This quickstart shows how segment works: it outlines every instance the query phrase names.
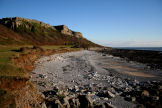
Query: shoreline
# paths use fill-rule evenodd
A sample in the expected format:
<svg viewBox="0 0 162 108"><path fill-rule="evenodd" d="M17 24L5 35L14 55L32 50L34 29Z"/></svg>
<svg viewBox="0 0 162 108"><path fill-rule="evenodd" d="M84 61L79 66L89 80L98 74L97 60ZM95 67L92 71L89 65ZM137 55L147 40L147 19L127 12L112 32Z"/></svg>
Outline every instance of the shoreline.
<svg viewBox="0 0 162 108"><path fill-rule="evenodd" d="M118 57L126 59L128 62L131 61L133 61L145 64L149 67L147 68L156 69L162 69L162 55L161 51L157 51L143 50L127 49L117 49L114 48L110 49L105 49L98 52L101 52L107 54L108 54Z"/></svg>
<svg viewBox="0 0 162 108"><path fill-rule="evenodd" d="M88 96L88 98L93 98L87 101L90 102L93 106L94 99L102 103L97 103L102 105L105 104L110 105L114 105L109 103L114 103L117 107L119 103L116 101L122 100L123 104L123 108L128 105L130 108L135 105L134 104L134 103L126 101L120 95L130 91L135 90L131 87L142 85L139 87L141 87L147 82L151 84L153 82L150 80L149 82L148 78L153 80L158 79L156 78L154 79L153 76L146 77L146 82L142 78L140 82L137 77L139 77L139 76L133 77L129 77L132 75L127 75L126 73L120 73L121 68L115 66L118 65L122 64L122 71L123 72L126 70L130 70L135 69L131 67L134 65L140 65L142 64L137 64L133 62L132 63L133 64L128 67L123 66L124 65L132 64L130 63L125 63L128 61L124 61L124 60L117 57L114 57L100 53L92 51L81 51L79 52L66 53L62 54L54 55L44 58L39 59L37 63L37 65L35 69L32 73L32 78L31 80L35 82L37 88L45 98L45 103L48 107L48 103L51 102L48 98L53 99L53 102L60 101L61 101L58 97L58 95L62 94L64 100L64 98L69 98L73 95L76 95L72 98L76 100L81 96ZM110 66L108 67L110 68L102 68L101 70L101 67L105 66L106 60L113 60L113 62L106 64ZM116 83L120 87L119 85L121 84L125 86L124 88L116 88L114 84L112 83ZM112 81L109 86L104 84L104 81ZM107 89L105 91L105 87L107 88L111 88L112 89L108 90L110 94L105 94L107 93ZM102 85L101 86L95 87L94 85L102 83ZM89 82L88 85L84 81L84 80ZM70 72L80 72L75 74ZM98 87L100 87L100 91L95 91L99 89ZM96 78L98 78L99 82L97 82ZM96 84L92 84L92 82L96 82ZM109 96L108 101L105 100L107 100L107 96ZM104 77L108 77L104 80L103 79ZM70 77L69 75L75 75L72 77L73 76ZM135 66L136 69L139 66ZM107 75L104 75L106 71ZM74 78L74 80L71 79L71 77ZM69 102L69 99L65 100ZM124 105L125 101L127 104ZM126 83L121 83L124 81ZM136 85L131 85L131 84L135 84ZM111 64L114 62L115 64ZM82 74L82 70L84 74ZM62 103L59 105L63 105ZM115 101L112 100L115 99ZM103 62L98 62L101 61ZM111 67L114 66L116 67ZM135 71L137 70L132 70ZM52 82L55 81L57 82ZM70 85L67 84L69 83ZM68 94L63 94L66 93Z"/></svg>

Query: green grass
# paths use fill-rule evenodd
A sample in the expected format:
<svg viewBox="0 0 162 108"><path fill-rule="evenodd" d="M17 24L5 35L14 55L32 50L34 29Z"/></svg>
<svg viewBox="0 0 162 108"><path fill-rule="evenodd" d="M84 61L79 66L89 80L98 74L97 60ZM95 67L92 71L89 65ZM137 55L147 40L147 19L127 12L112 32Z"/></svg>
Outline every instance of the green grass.
<svg viewBox="0 0 162 108"><path fill-rule="evenodd" d="M22 46L0 46L0 77L8 77L6 76L11 77L25 77L26 75L26 74L23 69L19 68L13 64L12 60L10 59L13 57L17 54L19 53L15 51L12 50L17 50Z"/></svg>
<svg viewBox="0 0 162 108"><path fill-rule="evenodd" d="M45 51L46 50L48 49L53 50L66 49L70 51L77 51L82 49L80 48L72 48L72 45L52 45L54 46L48 45L44 45L46 46L41 46L41 49L42 47Z"/></svg>
<svg viewBox="0 0 162 108"><path fill-rule="evenodd" d="M24 72L24 70L14 65L11 59L13 57L20 54L20 52L17 52L13 50L17 50L21 48L22 47L24 46L4 46L0 45L0 77L26 77L28 76L26 72ZM67 46L63 45L59 46L54 45L50 46L52 45L47 45L45 46L40 46L45 50L49 49L54 50L61 49L76 50L76 48L74 49L75 48L71 48L70 44L69 46L65 45ZM34 47L31 45L27 45L27 47Z"/></svg>
<svg viewBox="0 0 162 108"><path fill-rule="evenodd" d="M73 47L70 45L44 45L46 46L41 46L41 48L45 49L43 50L49 49L53 50L56 49L54 50L60 49L64 49L65 48L70 50L71 49L75 49L70 47Z"/></svg>

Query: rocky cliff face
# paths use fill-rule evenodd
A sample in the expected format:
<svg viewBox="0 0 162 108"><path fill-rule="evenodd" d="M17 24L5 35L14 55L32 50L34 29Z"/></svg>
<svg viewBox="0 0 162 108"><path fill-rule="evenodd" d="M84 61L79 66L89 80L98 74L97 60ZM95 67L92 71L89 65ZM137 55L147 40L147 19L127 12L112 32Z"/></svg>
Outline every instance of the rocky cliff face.
<svg viewBox="0 0 162 108"><path fill-rule="evenodd" d="M27 29L31 31L35 29L36 27L41 26L39 27L49 28L53 30L56 30L62 33L63 34L77 37L78 38L82 38L82 34L80 32L76 32L69 29L67 26L63 25L56 26L52 26L49 24L44 23L36 20L29 19L18 17L14 17L12 18L6 18L0 19L0 24L7 26L7 27L12 29L15 30L19 29L20 28L22 29L23 28Z"/></svg>
<svg viewBox="0 0 162 108"><path fill-rule="evenodd" d="M24 26L27 28L32 28L32 23L34 27L34 23L36 25L37 24L41 26L46 28L49 27L50 27L54 29L53 27L52 27L48 24L46 24L42 22L35 20L29 19L18 17L15 17L11 18L6 18L0 19L0 24L4 25L12 29L16 29L18 27L23 25Z"/></svg>
<svg viewBox="0 0 162 108"><path fill-rule="evenodd" d="M64 34L74 36L78 38L82 38L82 36L83 38L82 33L73 31L68 28L68 27L64 25L60 25L58 26L54 26L57 30Z"/></svg>
<svg viewBox="0 0 162 108"><path fill-rule="evenodd" d="M18 17L15 17L11 18L6 18L0 19L0 44L23 44L42 45L71 45L77 47L82 47L89 46L93 47L98 46L98 45L90 41L83 37L81 33L70 30L67 26L63 25L56 26L52 26L48 24L35 20ZM16 38L14 37L17 36Z"/></svg>

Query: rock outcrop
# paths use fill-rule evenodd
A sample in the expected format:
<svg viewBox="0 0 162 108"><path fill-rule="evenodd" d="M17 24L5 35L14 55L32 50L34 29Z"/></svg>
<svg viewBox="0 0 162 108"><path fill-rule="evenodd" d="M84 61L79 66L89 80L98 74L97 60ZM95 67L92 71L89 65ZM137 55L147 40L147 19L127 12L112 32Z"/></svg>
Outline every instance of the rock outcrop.
<svg viewBox="0 0 162 108"><path fill-rule="evenodd" d="M58 26L54 26L57 30L64 34L74 36L78 38L82 38L82 36L83 38L82 33L73 31L68 28L68 27L64 25L60 25Z"/></svg>
<svg viewBox="0 0 162 108"><path fill-rule="evenodd" d="M47 24L36 20L24 18L18 17L13 17L9 18L6 18L0 19L0 24L4 25L14 30L18 27L21 26L26 26L24 27L32 29L35 24L36 26L36 24L43 27L47 28L48 27L54 29L50 24Z"/></svg>
<svg viewBox="0 0 162 108"><path fill-rule="evenodd" d="M18 17L13 17L11 18L6 18L0 19L0 32L1 30L0 37L0 44L8 44L12 45L23 44L42 45L71 45L76 48L99 47L100 46L84 38L80 32L76 32L71 30L66 26L63 25L59 26L52 26L48 24L35 20Z"/></svg>
<svg viewBox="0 0 162 108"><path fill-rule="evenodd" d="M68 28L67 26L63 25L56 26L52 26L49 24L43 23L43 22L31 19L24 18L18 17L12 17L10 18L6 18L0 19L0 24L4 25L11 29L16 30L20 28L23 29L21 28L25 29L24 28L29 30L32 31L36 28L39 27L49 28L53 30L56 30L62 33L63 34L78 37L76 38L80 38L84 37L82 35L82 33L73 31Z"/></svg>

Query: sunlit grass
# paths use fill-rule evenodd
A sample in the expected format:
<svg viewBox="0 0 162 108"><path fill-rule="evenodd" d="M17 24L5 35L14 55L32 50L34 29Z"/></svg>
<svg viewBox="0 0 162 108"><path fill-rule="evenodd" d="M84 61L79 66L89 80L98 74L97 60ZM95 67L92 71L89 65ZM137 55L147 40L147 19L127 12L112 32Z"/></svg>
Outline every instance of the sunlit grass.
<svg viewBox="0 0 162 108"><path fill-rule="evenodd" d="M66 48L67 49L71 49L72 46L70 45L54 45L56 46L52 45L47 45L43 46L40 46L44 49L57 49L55 50L60 49Z"/></svg>
<svg viewBox="0 0 162 108"><path fill-rule="evenodd" d="M0 46L0 77L8 77L6 76L13 77L11 76L16 77L26 77L27 75L24 71L23 69L19 68L13 64L12 60L10 59L13 57L17 54L19 53L13 50L17 50L23 46ZM29 45L28 47L30 47Z"/></svg>
<svg viewBox="0 0 162 108"><path fill-rule="evenodd" d="M24 72L24 70L20 68L15 65L14 64L11 59L13 57L20 54L22 52L16 52L16 50L18 50L22 47L28 47L32 48L33 47L32 45L20 46L13 46L7 45L9 46L4 46L0 45L0 77L26 77L28 76L26 72ZM41 46L41 48L43 48L45 50L49 49L51 50L66 49L70 50L71 51L75 50L79 50L79 47L78 49L74 48L70 48L73 46L67 45L44 45L46 46Z"/></svg>

